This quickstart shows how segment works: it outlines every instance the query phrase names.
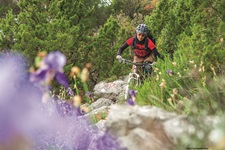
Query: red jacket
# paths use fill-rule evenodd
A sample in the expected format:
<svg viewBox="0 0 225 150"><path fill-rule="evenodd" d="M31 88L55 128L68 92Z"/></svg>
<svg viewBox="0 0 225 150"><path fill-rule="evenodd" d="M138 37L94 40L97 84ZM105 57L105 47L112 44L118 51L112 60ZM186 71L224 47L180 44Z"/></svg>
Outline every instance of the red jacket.
<svg viewBox="0 0 225 150"><path fill-rule="evenodd" d="M130 38L120 47L118 51L118 55L121 55L124 49L125 49L129 46L132 46L133 51L134 49L134 54L137 56L142 58L145 57L149 56L155 48L155 46L153 42L148 38L147 37L141 41L138 40L137 37L132 37Z"/></svg>

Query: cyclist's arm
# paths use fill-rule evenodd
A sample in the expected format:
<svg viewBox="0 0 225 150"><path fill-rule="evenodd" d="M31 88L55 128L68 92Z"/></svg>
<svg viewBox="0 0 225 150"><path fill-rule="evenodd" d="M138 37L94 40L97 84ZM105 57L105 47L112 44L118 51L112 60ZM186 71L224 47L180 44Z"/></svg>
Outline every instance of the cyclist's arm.
<svg viewBox="0 0 225 150"><path fill-rule="evenodd" d="M121 55L124 50L129 46L127 43L124 43L119 49L117 53L117 55Z"/></svg>
<svg viewBox="0 0 225 150"><path fill-rule="evenodd" d="M161 56L156 47L154 43L149 39L148 44L149 49L152 50L153 53L157 61L157 58L161 58Z"/></svg>
<svg viewBox="0 0 225 150"><path fill-rule="evenodd" d="M160 54L156 48L155 47L152 51L156 59L159 57L160 58L161 58Z"/></svg>
<svg viewBox="0 0 225 150"><path fill-rule="evenodd" d="M149 39L148 40L148 47L150 50L154 50L156 47L154 43Z"/></svg>
<svg viewBox="0 0 225 150"><path fill-rule="evenodd" d="M134 37L132 37L128 39L119 49L117 55L121 55L124 50L129 46L132 44Z"/></svg>

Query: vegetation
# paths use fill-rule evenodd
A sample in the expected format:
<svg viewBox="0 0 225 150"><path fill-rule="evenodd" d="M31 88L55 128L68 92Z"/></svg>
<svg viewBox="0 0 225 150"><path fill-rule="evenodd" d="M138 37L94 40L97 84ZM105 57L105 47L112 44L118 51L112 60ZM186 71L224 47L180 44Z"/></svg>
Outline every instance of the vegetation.
<svg viewBox="0 0 225 150"><path fill-rule="evenodd" d="M134 35L136 26L140 23L146 23L157 40L157 47L159 52L164 56L164 60L159 59L155 68L155 78L145 81L144 85L138 88L137 101L138 105L154 105L170 111L188 115L220 115L224 114L225 101L224 100L224 78L225 44L224 40L225 36L225 1L221 0L147 0L143 1L137 0L130 1L113 0L109 3L99 0L82 0L76 1L64 0L60 1L54 0L50 2L47 0L21 0L15 4L10 1L2 1L6 5L1 5L0 10L1 17L0 24L0 52L15 51L24 54L29 60L29 65L32 66L37 53L43 51L49 52L55 50L59 50L66 55L67 61L65 68L65 72L69 76L70 71L73 66L83 67L88 63L92 63L90 70L90 77L87 82L90 90L101 80L114 79L128 74L130 68L120 64L115 59L117 50L124 42L129 37ZM132 52L127 49L122 56L126 58L132 58ZM82 82L77 81L77 88L83 88ZM71 87L73 87L74 79L70 78ZM56 84L55 89L60 89Z"/></svg>

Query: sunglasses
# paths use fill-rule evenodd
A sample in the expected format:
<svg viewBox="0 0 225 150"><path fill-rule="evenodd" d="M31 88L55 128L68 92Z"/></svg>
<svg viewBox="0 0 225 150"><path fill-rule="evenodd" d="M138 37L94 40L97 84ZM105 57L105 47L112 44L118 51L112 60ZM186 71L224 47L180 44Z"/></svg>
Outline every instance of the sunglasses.
<svg viewBox="0 0 225 150"><path fill-rule="evenodd" d="M137 36L144 36L142 37L146 36L146 34L138 33L137 32Z"/></svg>

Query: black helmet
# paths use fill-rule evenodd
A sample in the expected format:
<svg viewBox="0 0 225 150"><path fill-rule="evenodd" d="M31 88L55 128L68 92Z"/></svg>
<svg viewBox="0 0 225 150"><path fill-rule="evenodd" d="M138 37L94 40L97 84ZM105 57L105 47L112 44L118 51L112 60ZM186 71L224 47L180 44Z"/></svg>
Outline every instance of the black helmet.
<svg viewBox="0 0 225 150"><path fill-rule="evenodd" d="M139 24L136 29L136 33L141 33L147 35L148 31L148 28L146 24Z"/></svg>

